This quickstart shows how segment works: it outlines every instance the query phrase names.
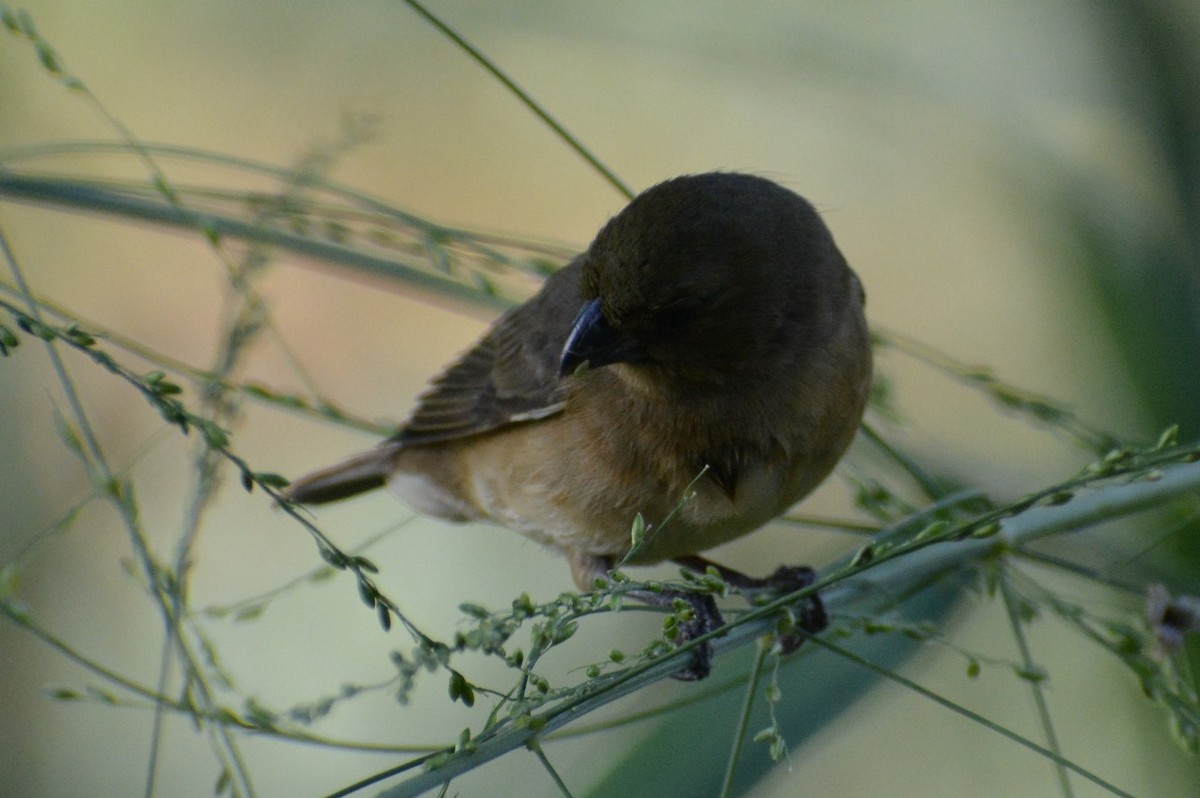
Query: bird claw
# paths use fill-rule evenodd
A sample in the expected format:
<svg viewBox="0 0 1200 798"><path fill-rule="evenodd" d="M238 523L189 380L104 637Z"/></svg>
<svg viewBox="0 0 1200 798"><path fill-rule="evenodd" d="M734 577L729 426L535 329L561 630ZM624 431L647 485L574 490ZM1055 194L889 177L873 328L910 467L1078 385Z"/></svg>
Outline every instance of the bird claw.
<svg viewBox="0 0 1200 798"><path fill-rule="evenodd" d="M679 624L674 643L681 646L718 628L725 623L711 594L679 593L675 596L684 599L693 609L693 617L689 620ZM713 653L711 644L706 641L694 649L692 661L684 668L671 676L681 681L697 681L705 678L710 674Z"/></svg>
<svg viewBox="0 0 1200 798"><path fill-rule="evenodd" d="M828 616L820 596L815 593L801 600L798 609L797 626L806 634L800 635L787 632L780 633L777 639L782 654L789 655L799 648L807 634L815 634L828 627ZM762 580L763 587L780 595L786 595L810 586L816 581L815 571L809 566L780 566L772 575Z"/></svg>
<svg viewBox="0 0 1200 798"><path fill-rule="evenodd" d="M816 581L816 572L809 566L781 566L767 578L754 578L696 555L691 555L675 559L679 564L700 574L711 568L715 568L725 582L745 595L750 602L755 603L777 596L787 595L810 586ZM805 634L779 633L777 641L783 654L793 653L801 644L807 634L814 634L828 627L828 615L818 594L813 594L798 602L796 624Z"/></svg>
<svg viewBox="0 0 1200 798"><path fill-rule="evenodd" d="M651 605L672 606L678 598L687 603L692 611L692 618L677 625L674 643L678 646L682 646L717 629L725 623L712 594L677 591L650 592L641 590L632 592L632 597ZM786 595L810 586L816 581L816 572L808 566L781 566L771 576L759 579L751 578L730 569L718 566L724 579L753 600L754 594L767 592L777 595ZM819 595L813 594L798 602L796 625L803 633L780 632L776 638L781 651L785 655L795 651L807 635L822 631L828 624L828 616ZM711 671L713 655L712 646L706 641L693 649L692 661L685 667L671 676L682 681L696 681L706 678ZM685 567L702 570L710 563L697 556L680 560Z"/></svg>

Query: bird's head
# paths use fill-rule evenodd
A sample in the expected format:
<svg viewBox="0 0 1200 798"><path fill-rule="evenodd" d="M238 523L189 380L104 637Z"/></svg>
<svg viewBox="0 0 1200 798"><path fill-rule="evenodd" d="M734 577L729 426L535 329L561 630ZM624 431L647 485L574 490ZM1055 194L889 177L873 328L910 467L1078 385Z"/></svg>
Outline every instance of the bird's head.
<svg viewBox="0 0 1200 798"><path fill-rule="evenodd" d="M644 192L604 226L586 252L581 281L582 305L562 354L561 373L570 374L586 362L591 368L623 362L640 371L662 372L683 383L724 382L793 365L807 346L818 345L830 332L851 289L851 274L817 212L800 196L768 180L744 174L712 173L671 179Z"/></svg>

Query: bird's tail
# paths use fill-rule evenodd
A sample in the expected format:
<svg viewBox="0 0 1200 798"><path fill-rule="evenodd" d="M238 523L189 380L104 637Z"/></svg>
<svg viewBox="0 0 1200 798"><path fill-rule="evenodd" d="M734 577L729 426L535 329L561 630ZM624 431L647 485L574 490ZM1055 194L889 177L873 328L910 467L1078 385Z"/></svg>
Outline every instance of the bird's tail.
<svg viewBox="0 0 1200 798"><path fill-rule="evenodd" d="M395 447L385 445L352 457L334 465L303 476L290 484L283 493L286 498L305 504L321 504L346 498L384 486L392 469L396 452Z"/></svg>

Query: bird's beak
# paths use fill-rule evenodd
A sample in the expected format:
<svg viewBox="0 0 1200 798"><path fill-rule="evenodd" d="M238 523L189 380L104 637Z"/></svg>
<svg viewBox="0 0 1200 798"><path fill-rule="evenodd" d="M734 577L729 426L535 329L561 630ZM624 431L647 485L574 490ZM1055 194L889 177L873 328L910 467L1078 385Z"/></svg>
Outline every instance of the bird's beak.
<svg viewBox="0 0 1200 798"><path fill-rule="evenodd" d="M599 298L588 301L581 309L574 320L561 356L559 371L560 377L575 373L581 366L596 368L614 363L640 359L639 350L634 341L614 328L604 317Z"/></svg>

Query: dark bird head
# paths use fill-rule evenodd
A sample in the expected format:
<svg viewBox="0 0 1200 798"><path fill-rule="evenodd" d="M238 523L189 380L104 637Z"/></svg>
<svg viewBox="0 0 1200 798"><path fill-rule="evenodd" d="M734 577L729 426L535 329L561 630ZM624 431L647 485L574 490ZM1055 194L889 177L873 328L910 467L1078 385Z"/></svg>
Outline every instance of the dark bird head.
<svg viewBox="0 0 1200 798"><path fill-rule="evenodd" d="M837 325L844 309L857 285L824 224L806 200L769 180L744 174L712 173L671 179L644 192L604 226L586 252L581 281L583 304L562 354L561 373L569 374L585 362L592 367L624 362L640 370L661 371L680 384L711 382L726 383L796 364L807 346L819 347Z"/></svg>

